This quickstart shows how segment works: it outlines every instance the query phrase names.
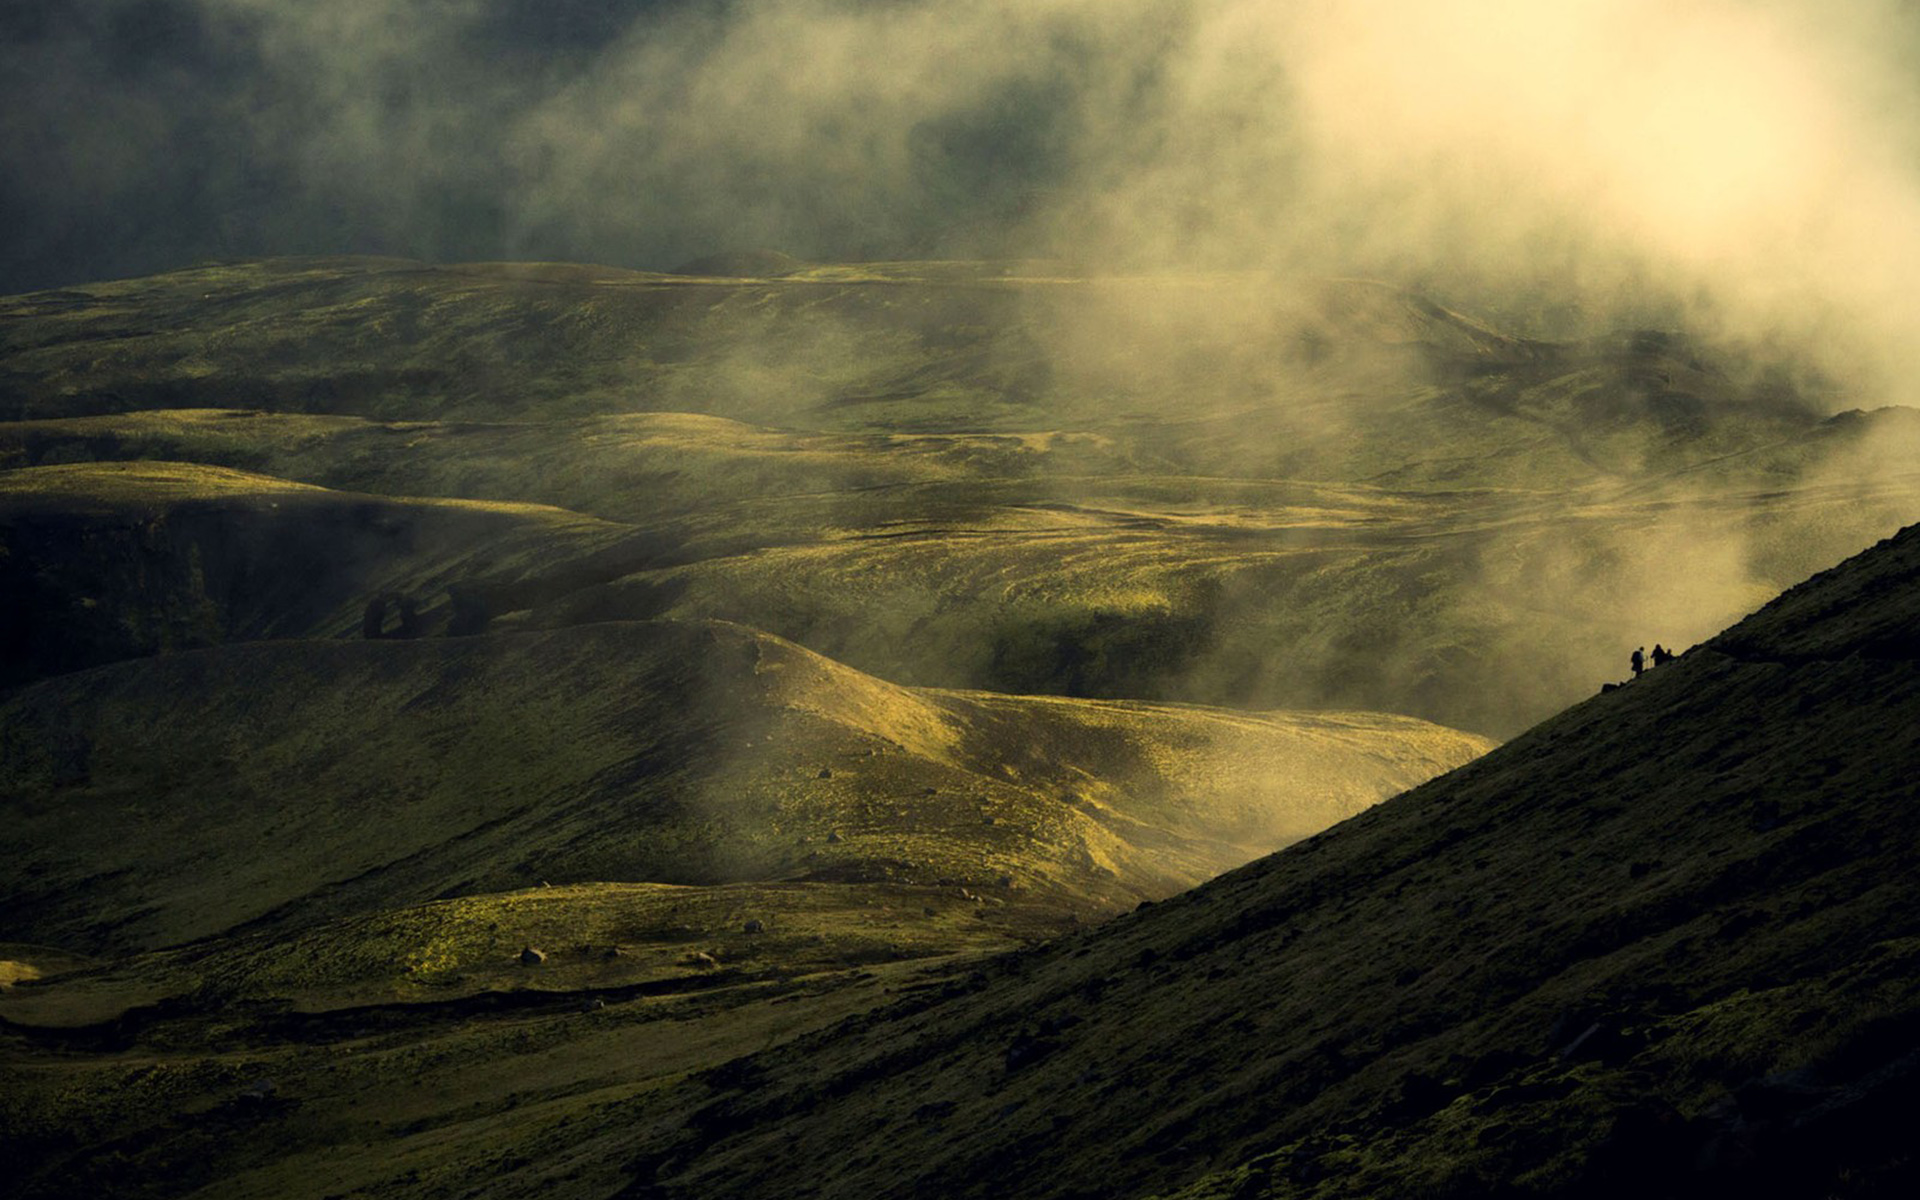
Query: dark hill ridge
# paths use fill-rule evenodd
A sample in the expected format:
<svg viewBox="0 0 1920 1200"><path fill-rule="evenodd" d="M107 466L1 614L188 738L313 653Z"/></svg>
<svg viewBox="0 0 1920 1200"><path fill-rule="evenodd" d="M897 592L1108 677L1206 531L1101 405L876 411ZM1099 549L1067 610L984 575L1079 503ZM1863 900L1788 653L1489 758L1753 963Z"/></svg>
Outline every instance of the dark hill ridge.
<svg viewBox="0 0 1920 1200"><path fill-rule="evenodd" d="M400 596L420 606L421 632L441 633L453 622L450 591L464 587L498 605L617 577L659 556L662 547L630 529L558 509L531 504L405 499L343 493L225 468L186 463L139 461L53 465L0 471L0 687L116 660L235 641L312 636L359 636L370 598L392 595L384 624L392 626Z"/></svg>
<svg viewBox="0 0 1920 1200"><path fill-rule="evenodd" d="M39 420L164 409L239 408L380 419L494 421L682 411L821 430L1030 431L1065 427L1151 434L1143 444L1183 463L1223 465L1206 422L1267 430L1287 441L1286 474L1351 480L1352 424L1369 434L1362 458L1432 483L1434 436L1472 430L1537 480L1634 476L1773 442L1812 426L1820 414L1789 390L1749 387L1738 364L1657 330L1570 346L1519 339L1396 286L1365 280L1297 281L1264 274L1157 277L1065 277L1043 262L811 264L721 256L702 274L654 274L575 264L487 263L440 266L390 259L282 259L220 263L139 279L0 298L0 420ZM1448 395L1469 406L1451 414Z"/></svg>
<svg viewBox="0 0 1920 1200"><path fill-rule="evenodd" d="M695 276L776 278L802 271L810 264L778 250L758 249L754 250L723 252L691 260L672 269L669 274Z"/></svg>
<svg viewBox="0 0 1920 1200"><path fill-rule="evenodd" d="M1492 754L1295 847L1128 919L1003 961L970 983L732 1066L668 1099L638 1104L597 1153L633 1155L631 1197L861 1195L1127 1197L1659 1195L1873 1196L1907 1194L1916 1177L1907 1121L1920 1092L1920 878L1920 669L1911 632L1920 617L1920 528L1912 528L1788 594L1679 662L1555 717ZM678 1104L689 1114L684 1130L658 1115Z"/></svg>

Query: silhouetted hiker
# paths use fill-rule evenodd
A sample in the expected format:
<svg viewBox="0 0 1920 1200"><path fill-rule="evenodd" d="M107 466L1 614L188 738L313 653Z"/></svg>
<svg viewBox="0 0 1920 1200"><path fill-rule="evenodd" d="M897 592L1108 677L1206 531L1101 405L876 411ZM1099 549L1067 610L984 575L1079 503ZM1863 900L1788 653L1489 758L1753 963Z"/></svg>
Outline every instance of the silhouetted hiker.
<svg viewBox="0 0 1920 1200"><path fill-rule="evenodd" d="M477 635L484 632L491 619L491 605L483 593L468 584L452 584L448 589L450 614L444 634L449 637Z"/></svg>
<svg viewBox="0 0 1920 1200"><path fill-rule="evenodd" d="M386 600L384 596L377 596L368 601L363 612L363 636L368 639L376 639L382 637L386 611Z"/></svg>
<svg viewBox="0 0 1920 1200"><path fill-rule="evenodd" d="M399 617L397 630L394 636L401 638L415 638L419 636L420 626L416 605L412 598L404 596L398 600Z"/></svg>
<svg viewBox="0 0 1920 1200"><path fill-rule="evenodd" d="M1632 654L1630 660L1632 672L1636 678L1640 676L1644 670L1646 664L1644 648L1637 648Z"/></svg>
<svg viewBox="0 0 1920 1200"><path fill-rule="evenodd" d="M1657 667L1662 666L1671 661L1674 656L1661 645L1657 643L1652 652L1651 661L1653 666Z"/></svg>

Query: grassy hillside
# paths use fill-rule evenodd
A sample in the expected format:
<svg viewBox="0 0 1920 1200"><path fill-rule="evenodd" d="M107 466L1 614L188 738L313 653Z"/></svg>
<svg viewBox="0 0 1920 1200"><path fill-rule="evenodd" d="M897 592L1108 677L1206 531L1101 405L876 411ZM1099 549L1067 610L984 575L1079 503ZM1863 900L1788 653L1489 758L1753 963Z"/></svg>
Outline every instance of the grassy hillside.
<svg viewBox="0 0 1920 1200"><path fill-rule="evenodd" d="M1783 386L1745 382L1742 367L1671 334L1646 333L1563 347L1517 339L1390 286L1364 281L1303 282L1262 275L1084 279L1035 263L918 263L816 266L775 279L659 275L571 265L489 264L443 267L393 260L285 259L211 265L154 277L13 297L0 304L0 418L18 420L208 407L394 420L541 421L642 412L690 412L812 430L896 432L1023 432L1060 428L1113 432L1188 469L1356 480L1388 471L1401 486L1465 481L1546 484L1644 474L1780 441L1812 423L1820 403Z"/></svg>
<svg viewBox="0 0 1920 1200"><path fill-rule="evenodd" d="M787 879L968 888L1089 917L1180 889L1325 825L1484 750L1486 742L1403 718L1364 714L1239 714L1131 703L1062 701L900 689L750 629L713 623L601 624L531 635L353 643L271 642L182 654L62 677L21 691L0 710L6 926L15 938L94 952L164 946L245 928L290 929L325 918L523 886L617 880L707 884Z"/></svg>
<svg viewBox="0 0 1920 1200"><path fill-rule="evenodd" d="M993 1195L1174 1197L1652 1195L1873 1196L1906 1194L1915 1178L1905 1131L1917 1083L1909 1036L1920 1011L1913 884L1920 687L1910 634L1920 572L1919 528L1809 582L1676 663L1570 710L1462 769L1205 886L1097 928L986 962L941 957L980 943L961 896L878 883L842 890L561 886L423 905L158 952L104 967L28 945L5 948L23 982L0 998L10 1085L0 1120L37 1165L22 1194L513 1196ZM515 951L530 944L549 957L523 967Z"/></svg>
<svg viewBox="0 0 1920 1200"><path fill-rule="evenodd" d="M576 1125L607 1105L884 1002L893 991L935 988L976 968L983 954L1033 942L1182 889L1484 751L1485 741L1405 718L1359 713L1290 714L898 688L751 629L721 623L605 623L534 633L415 640L271 641L185 652L64 675L17 691L0 706L0 923L16 941L0 947L0 1133L16 1151L26 1194L178 1195L202 1183L267 1195L387 1175L424 1138L434 1172L536 1124Z"/></svg>
<svg viewBox="0 0 1920 1200"><path fill-rule="evenodd" d="M1920 577L1920 528L1808 583L1672 666L1567 712L1473 764L1291 849L1136 916L1002 962L974 983L843 1026L626 1110L627 1131L589 1138L595 1154L628 1159L632 1196L901 1194L1078 1196L1671 1195L1901 1195L1916 1177L1904 1125L1918 1086L1910 1035L1920 1010L1919 911L1907 862L1916 850L1920 691L1911 632Z"/></svg>
<svg viewBox="0 0 1920 1200"><path fill-rule="evenodd" d="M998 1195L1188 1197L1688 1193L1898 1194L1904 1165L1882 1134L1911 1091L1912 911L1912 533L1705 640L1794 581L1920 516L1917 414L1827 392L1673 331L1633 330L1579 344L1532 341L1386 284L1241 275L1091 279L1049 262L814 264L761 254L656 275L581 266L326 259L237 262L0 300L0 1130L24 1196ZM1595 697L1426 789L1369 806L1478 755L1506 736L1623 676L1627 650L1699 644L1676 664ZM1300 838L1304 845L1179 894Z"/></svg>
<svg viewBox="0 0 1920 1200"><path fill-rule="evenodd" d="M410 548L365 571L367 589L417 579L431 607L457 582L485 618L524 628L610 618L728 619L764 628L867 671L921 685L1239 705L1385 709L1504 736L1616 676L1632 645L1694 642L1794 580L1920 515L1911 415L1900 409L1826 419L1818 396L1681 335L1641 330L1577 345L1530 342L1381 283L1233 276L1085 279L1046 263L783 264L779 276L653 275L560 265L431 266L378 259L228 263L0 303L0 399L0 463L19 469L147 459L217 466L359 494L551 505L624 527L624 548L569 532L542 563L422 562ZM124 580L100 593L34 582L15 605L18 645L58 641L87 651L13 669L15 681L171 645L255 635L262 622L208 621L191 584L137 585ZM64 540L54 513L14 511L0 526L17 564ZM300 611L267 621L278 635L336 636L353 628L351 611ZM77 630L70 589L116 613L116 631ZM191 545L168 543L152 576L189 581ZM251 570L280 576L269 548ZM331 545L337 532L278 540Z"/></svg>
<svg viewBox="0 0 1920 1200"><path fill-rule="evenodd" d="M395 499L334 492L225 468L181 463L136 461L48 466L0 471L0 685L19 683L108 661L240 640L360 633L370 598L407 597L428 610L435 630L449 620L449 589L481 577L507 588L554 575L586 581L604 579L648 560L650 549L628 529L555 509L515 503Z"/></svg>

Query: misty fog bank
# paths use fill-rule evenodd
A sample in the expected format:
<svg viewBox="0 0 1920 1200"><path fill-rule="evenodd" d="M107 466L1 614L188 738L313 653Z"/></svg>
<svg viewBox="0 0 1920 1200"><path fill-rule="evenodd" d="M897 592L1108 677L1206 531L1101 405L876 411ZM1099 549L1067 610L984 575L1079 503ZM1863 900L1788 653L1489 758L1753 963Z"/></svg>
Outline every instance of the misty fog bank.
<svg viewBox="0 0 1920 1200"><path fill-rule="evenodd" d="M1899 402L1912 338L1904 290L1920 263L1914 59L1920 16L1891 0L1836 7L1772 0L1276 4L1242 0L987 0L962 6L871 1L527 0L96 0L83 6L25 0L0 14L0 205L11 215L0 251L0 291L146 273L210 256L371 251L440 260L565 259L662 269L713 252L764 245L816 260L1020 254L1070 258L1100 269L1262 269L1389 278L1547 332L1584 332L1619 324L1679 324L1783 358L1805 356Z"/></svg>

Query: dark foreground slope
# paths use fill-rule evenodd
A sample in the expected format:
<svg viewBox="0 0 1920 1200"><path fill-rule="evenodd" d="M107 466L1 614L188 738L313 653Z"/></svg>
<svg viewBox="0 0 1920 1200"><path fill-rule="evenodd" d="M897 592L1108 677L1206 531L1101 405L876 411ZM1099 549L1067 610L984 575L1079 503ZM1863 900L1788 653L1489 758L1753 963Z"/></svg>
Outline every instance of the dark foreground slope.
<svg viewBox="0 0 1920 1200"><path fill-rule="evenodd" d="M629 1196L1149 1196L1826 1195L1907 1195L1916 1175L1906 1119L1920 1091L1920 882L1910 868L1920 844L1920 528L1911 529L1793 591L1680 662L1574 708L1481 760L1286 851L1118 923L1007 959L966 983L734 1066L631 1109L582 1157L629 1158Z"/></svg>

